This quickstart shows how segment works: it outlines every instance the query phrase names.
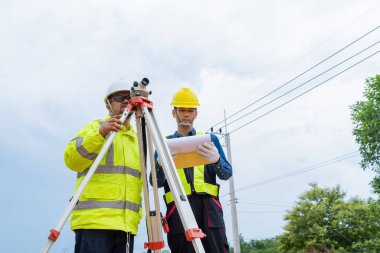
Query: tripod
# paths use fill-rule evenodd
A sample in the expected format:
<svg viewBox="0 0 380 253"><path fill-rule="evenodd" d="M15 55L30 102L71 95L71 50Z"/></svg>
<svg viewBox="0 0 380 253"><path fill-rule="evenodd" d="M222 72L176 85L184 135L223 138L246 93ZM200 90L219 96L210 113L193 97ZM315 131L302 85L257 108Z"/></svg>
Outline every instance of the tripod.
<svg viewBox="0 0 380 253"><path fill-rule="evenodd" d="M126 119L135 114L140 156L141 174L142 178L144 199L148 237L148 242L144 243L144 248L155 253L160 253L165 244L162 238L161 216L159 206L158 194L153 146L154 145L161 160L164 173L175 202L184 229L187 240L192 242L194 248L197 253L205 253L204 249L200 239L206 236L198 227L195 218L178 174L168 147L159 129L157 121L153 112L153 103L147 98L151 93L145 88L149 83L149 79L145 78L140 82L134 82L131 92L131 98L126 108L120 117L120 121L124 123ZM111 132L88 172L69 203L55 228L51 229L46 244L40 253L47 253L58 238L60 233L70 214L73 210L88 183L95 172L107 151L110 147L117 133L118 132ZM149 190L147 175L146 159L148 154L147 149L149 150L149 160L151 169L153 190L154 204L155 210L150 211Z"/></svg>

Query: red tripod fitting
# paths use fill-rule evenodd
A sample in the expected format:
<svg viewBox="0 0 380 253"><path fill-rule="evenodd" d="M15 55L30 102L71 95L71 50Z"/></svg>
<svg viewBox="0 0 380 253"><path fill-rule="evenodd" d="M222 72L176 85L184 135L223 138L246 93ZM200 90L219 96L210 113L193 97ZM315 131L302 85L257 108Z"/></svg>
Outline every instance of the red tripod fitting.
<svg viewBox="0 0 380 253"><path fill-rule="evenodd" d="M129 101L129 103L127 107L130 111L135 111L137 107L138 108L143 108L145 107L149 109L153 109L153 102L148 99L144 97L132 97Z"/></svg>
<svg viewBox="0 0 380 253"><path fill-rule="evenodd" d="M192 228L194 229L189 229L185 231L186 239L189 241L191 241L197 238L202 238L206 237L206 234L203 233L201 229L197 228Z"/></svg>
<svg viewBox="0 0 380 253"><path fill-rule="evenodd" d="M50 233L48 237L49 240L56 241L58 238L60 234L60 232L54 229L50 229Z"/></svg>

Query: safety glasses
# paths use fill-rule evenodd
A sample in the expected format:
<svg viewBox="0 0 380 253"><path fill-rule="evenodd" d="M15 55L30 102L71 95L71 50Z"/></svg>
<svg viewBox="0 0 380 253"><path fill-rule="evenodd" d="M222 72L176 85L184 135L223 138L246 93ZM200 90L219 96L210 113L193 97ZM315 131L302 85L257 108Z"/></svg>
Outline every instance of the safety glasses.
<svg viewBox="0 0 380 253"><path fill-rule="evenodd" d="M123 96L120 95L116 96L112 96L109 98L110 102L117 101L115 102L120 102L120 103L124 101L125 100L129 101L131 98L130 96Z"/></svg>

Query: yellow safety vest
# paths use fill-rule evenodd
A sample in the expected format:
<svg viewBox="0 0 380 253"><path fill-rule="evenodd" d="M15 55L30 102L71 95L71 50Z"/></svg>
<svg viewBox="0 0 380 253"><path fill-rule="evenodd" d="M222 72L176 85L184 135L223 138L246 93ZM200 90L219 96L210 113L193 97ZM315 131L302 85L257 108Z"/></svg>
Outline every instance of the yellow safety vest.
<svg viewBox="0 0 380 253"><path fill-rule="evenodd" d="M205 167L204 165L194 166L194 181L193 183L195 192L201 194L208 194L213 196L217 196L219 191L219 186L205 182ZM185 192L188 196L192 194L191 185L187 181L186 176L184 170L184 168L177 168L177 171L180 179L184 188ZM173 195L172 195L171 191L165 193L164 197L167 204L168 204L174 201ZM204 133L198 132L197 131L196 135L201 135Z"/></svg>
<svg viewBox="0 0 380 253"><path fill-rule="evenodd" d="M71 229L102 229L119 230L132 233L136 235L138 230L138 225L142 217L141 197L142 187L138 142L137 136L132 127L127 131L123 125L122 128L116 135L111 146L94 174L85 189L72 213L71 224ZM66 148L64 158L66 165L71 169L78 172L75 190L77 190L106 140L99 132L99 125L110 117L105 118L107 119L94 121L85 126L74 139L70 142Z"/></svg>

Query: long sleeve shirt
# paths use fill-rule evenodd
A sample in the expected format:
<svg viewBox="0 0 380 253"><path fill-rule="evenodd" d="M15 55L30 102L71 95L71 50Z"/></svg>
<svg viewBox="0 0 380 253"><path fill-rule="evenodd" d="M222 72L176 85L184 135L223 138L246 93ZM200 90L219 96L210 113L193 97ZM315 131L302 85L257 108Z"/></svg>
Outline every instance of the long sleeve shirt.
<svg viewBox="0 0 380 253"><path fill-rule="evenodd" d="M218 138L215 135L211 134L211 140L215 146L218 150L220 158L218 162L211 164L204 165L209 168L214 170L219 179L224 180L228 180L232 175L232 168L226 158ZM157 182L158 187L163 187L166 181L164 172L162 168L157 161L157 152L155 155L156 162ZM193 182L193 170L189 169L185 169L185 173L187 180L189 183ZM177 130L173 135L167 137L169 138L178 138L182 137ZM196 135L195 129L190 130L186 136L192 136Z"/></svg>

